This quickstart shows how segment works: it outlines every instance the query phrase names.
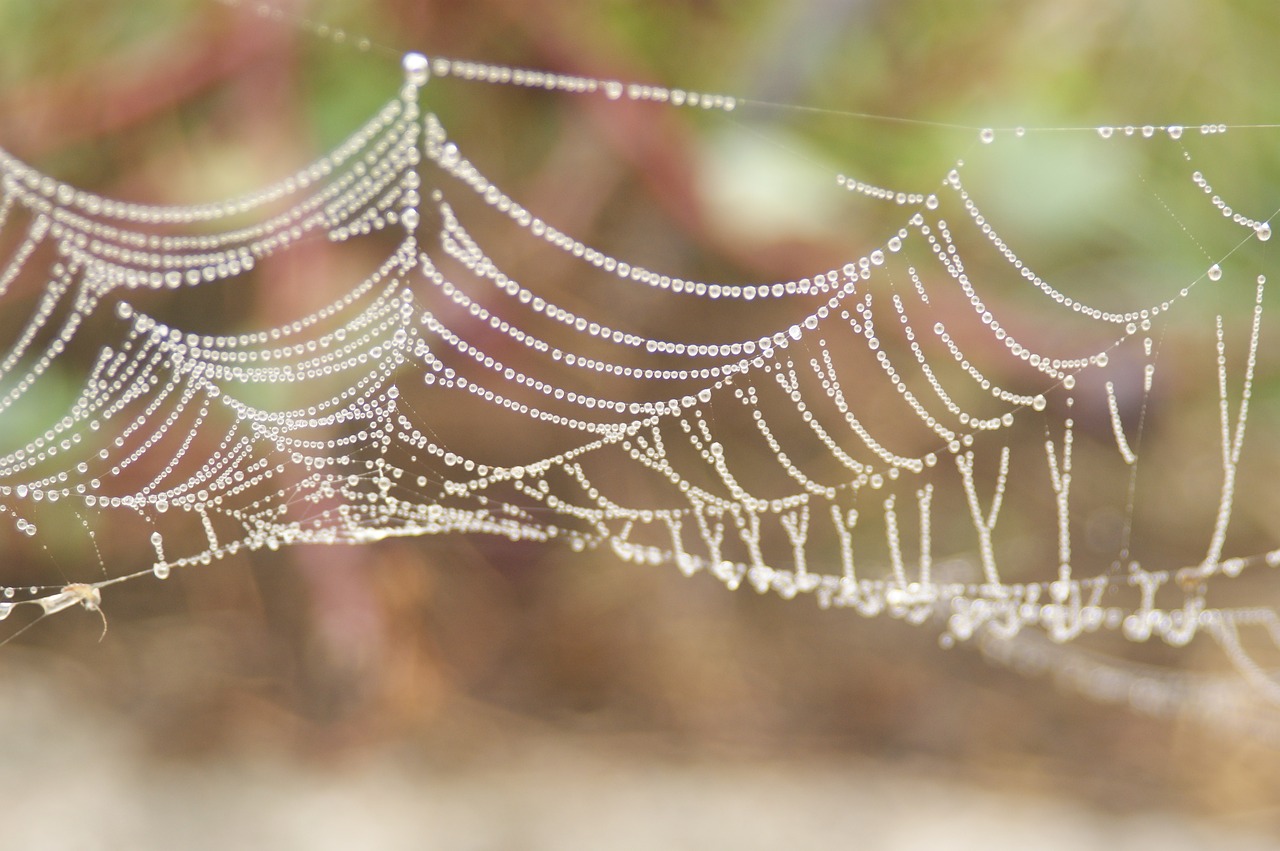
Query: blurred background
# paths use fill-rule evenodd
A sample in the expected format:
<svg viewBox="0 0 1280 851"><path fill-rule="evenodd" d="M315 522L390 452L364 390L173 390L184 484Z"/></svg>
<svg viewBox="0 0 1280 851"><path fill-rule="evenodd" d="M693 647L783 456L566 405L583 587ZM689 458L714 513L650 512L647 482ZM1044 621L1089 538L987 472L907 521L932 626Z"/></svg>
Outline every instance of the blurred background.
<svg viewBox="0 0 1280 851"><path fill-rule="evenodd" d="M1158 719L1091 702L1050 682L989 664L971 647L940 651L937 632L725 589L713 579L525 544L447 537L240 555L203 570L112 588L105 607L111 630L82 610L46 620L0 650L0 791L8 809L0 847L804 848L1081 847L1269 847L1280 842L1280 756L1271 744L1176 714ZM805 181L842 171L889 186L928 185L975 145L972 131L851 120L850 111L980 127L1273 121L1280 99L1270 80L1280 8L1267 2L993 3L982 6L858 0L646 2L280 2L284 24L221 2L0 2L0 146L44 171L104 195L154 203L192 203L260 188L330 149L398 91L400 50L655 83L833 111L753 110L732 119L435 80L423 100L484 171L526 206L584 240L692 277L770 280L797 277L845 255L864 214ZM1051 136L1024 162L1012 158L993 201L1041 246L1042 257L1120 302L1183 262L1185 246L1163 247L1169 219L1139 218L1105 187L1162 177L1123 157L1072 160ZM250 297L226 291L173 300L155 293L145 309L236 331L290 320L334 299L387 249L375 239L353 252L314 243L271 260ZM1221 192L1270 213L1280 195L1274 133L1242 134L1212 179ZM8 584L98 574L95 548L77 531L52 554L0 537ZM1275 545L1269 455L1248 495L1242 553ZM149 561L147 542L106 529L95 536L103 567L113 575ZM1171 501L1216 475L1171 464ZM1171 549L1184 543L1179 510L1154 504ZM1248 286L1220 300L1234 316L1253 299ZM1256 403L1274 414L1275 370ZM1072 194L1081 173L1093 177L1093 192ZM1166 433L1174 460L1188 440Z"/></svg>

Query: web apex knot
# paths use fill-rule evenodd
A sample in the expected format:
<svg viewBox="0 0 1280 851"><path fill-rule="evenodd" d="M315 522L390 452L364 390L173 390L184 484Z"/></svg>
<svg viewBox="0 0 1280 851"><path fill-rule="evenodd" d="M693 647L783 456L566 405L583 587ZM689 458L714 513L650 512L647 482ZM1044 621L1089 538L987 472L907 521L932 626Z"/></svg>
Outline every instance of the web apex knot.
<svg viewBox="0 0 1280 851"><path fill-rule="evenodd" d="M402 65L407 81L412 85L420 87L426 84L430 77L429 63L428 59L424 54L417 52L407 52L402 59Z"/></svg>

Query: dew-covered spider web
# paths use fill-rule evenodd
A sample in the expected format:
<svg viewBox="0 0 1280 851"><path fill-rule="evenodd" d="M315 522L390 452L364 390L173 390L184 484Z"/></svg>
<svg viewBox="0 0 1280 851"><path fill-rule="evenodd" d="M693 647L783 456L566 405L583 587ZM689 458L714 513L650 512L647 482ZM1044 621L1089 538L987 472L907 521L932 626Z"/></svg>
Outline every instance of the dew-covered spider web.
<svg viewBox="0 0 1280 851"><path fill-rule="evenodd" d="M567 548L582 555L711 576L736 592L768 593L931 629L944 647L972 641L1017 669L1048 670L1089 694L1151 711L1266 719L1280 700L1277 530L1266 522L1275 479L1275 407L1261 391L1276 381L1268 245L1276 196L1235 173L1233 140L1274 140L1276 127L1217 124L1082 127L922 128L949 133L955 156L939 170L907 176L823 172L824 202L847 210L843 257L819 258L787 279L745 280L697 271L699 264L585 241L499 186L430 108L435 86L507 86L533 97L592 98L603 107L695 110L782 160L794 155L766 138L778 106L724 95L407 54L402 88L341 146L282 180L241 197L189 206L153 206L87 193L0 151L0 449L0 506L7 549L107 528L150 539L154 558L141 569L92 564L53 584L4 588L0 614L107 608L115 583L209 568L234 553L299 545L367 544L391 537L486 535ZM385 244L382 262L344 279L331 303L278 325L233 333L205 327L197 311L161 316L143 306L157 292L179 307L202 290L268 285L258 267L314 241ZM1043 234L1042 206L1078 203L1098 181L1124 182L1135 206L1114 210L1081 207L1079 232ZM813 187L755 187L730 204L783 204ZM743 163L729 184L751 188L755 174ZM901 130L870 120L857 133ZM1155 225L1130 229L1135 209Z"/></svg>

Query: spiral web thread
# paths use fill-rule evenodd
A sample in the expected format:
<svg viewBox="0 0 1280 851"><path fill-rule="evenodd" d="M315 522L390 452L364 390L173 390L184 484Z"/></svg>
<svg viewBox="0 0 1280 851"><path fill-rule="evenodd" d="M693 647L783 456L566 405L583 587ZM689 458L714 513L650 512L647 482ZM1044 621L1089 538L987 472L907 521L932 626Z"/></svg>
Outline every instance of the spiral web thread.
<svg viewBox="0 0 1280 851"><path fill-rule="evenodd" d="M136 573L60 586L4 589L0 618L22 605L50 614L79 605L97 610L105 587L149 574L159 578L243 551L297 544L367 543L389 537L481 533L611 553L626 561L712 575L724 584L938 628L944 645L979 637L989 655L1020 668L1050 669L1088 694L1158 712L1189 708L1218 719L1250 703L1280 703L1280 683L1262 660L1280 641L1280 621L1256 593L1220 604L1214 592L1280 564L1280 551L1227 556L1262 337L1266 276L1248 276L1253 310L1242 324L1219 315L1210 325L1216 360L1219 485L1212 528L1202 553L1185 565L1144 567L1126 542L1122 559L1088 570L1076 552L1091 473L1109 464L1129 486L1119 500L1131 520L1148 400L1157 384L1162 323L1207 287L1231 283L1230 257L1270 239L1269 216L1236 212L1191 162L1190 139L1212 146L1225 125L1089 128L1090 145L1147 145L1169 151L1192 189L1184 215L1210 213L1235 228L1234 242L1150 303L1116 310L1093 307L1042 277L1000 235L958 164L929 190L885 188L840 174L834 183L888 224L875 245L813 275L774 283L711 283L670 275L607 253L553 227L488 180L419 101L431 76L732 114L753 104L736 98L408 54L402 91L336 150L286 179L245 197L195 206L153 207L102 198L67 185L0 151L0 234L8 239L0 280L6 312L24 311L0 351L0 423L14 422L100 310L115 336L96 352L74 400L31 440L0 457L0 513L17 532L39 539L37 514L70 508L102 522L128 516L150 528L155 564ZM339 243L399 233L385 261L329 306L282 326L233 336L208 336L163 322L132 306L129 293L226 285L313 236ZM508 271L467 224L468 216L494 218L516 239L568 257L609 301L641 298L699 319L700 336L661 338L628 329L628 316L570 311L533 269ZM1086 649L1099 636L1182 647L1201 635L1218 645L1237 673L1191 675ZM1016 334L1002 323L999 298L1014 285L1085 329L1065 347ZM433 418L460 398L511 424L503 454L439 439ZM1001 516L1039 499L1047 529L1032 560L1003 563ZM1078 409L1104 410L1110 443L1081 468ZM523 424L552 433L565 449L540 455L522 448ZM1034 136L1020 128L976 133L978 154ZM318 388L304 404L276 407L263 402L285 388ZM724 335L726 310L749 314L756 332ZM9 289L35 275L44 287L33 308ZM992 258L1014 284L987 274ZM1019 427L1039 437L1015 441Z"/></svg>

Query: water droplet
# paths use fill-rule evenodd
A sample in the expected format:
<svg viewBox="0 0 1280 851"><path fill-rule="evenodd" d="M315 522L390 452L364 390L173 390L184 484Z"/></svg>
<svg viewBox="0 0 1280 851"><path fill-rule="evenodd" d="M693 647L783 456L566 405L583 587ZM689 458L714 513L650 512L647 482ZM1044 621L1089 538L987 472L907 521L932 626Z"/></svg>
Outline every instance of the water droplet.
<svg viewBox="0 0 1280 851"><path fill-rule="evenodd" d="M158 579L167 579L170 574L170 566L166 563L158 562L153 565L152 570L154 576Z"/></svg>
<svg viewBox="0 0 1280 851"><path fill-rule="evenodd" d="M1046 398L1042 393L1034 397L1032 401L1032 406L1035 411L1043 411L1047 406L1047 402Z"/></svg>
<svg viewBox="0 0 1280 851"><path fill-rule="evenodd" d="M1255 233L1259 241L1268 241L1271 237L1272 233L1271 226L1266 222L1261 222L1255 229Z"/></svg>
<svg viewBox="0 0 1280 851"><path fill-rule="evenodd" d="M1076 379L1074 375L1066 375L1063 380L1063 387L1068 390L1074 389L1076 383Z"/></svg>
<svg viewBox="0 0 1280 851"><path fill-rule="evenodd" d="M1221 267L1217 264L1213 264L1207 271L1207 276L1210 281L1216 281L1220 280L1222 276L1222 272Z"/></svg>
<svg viewBox="0 0 1280 851"><path fill-rule="evenodd" d="M1095 364L1099 367L1104 368L1109 364L1109 356L1105 351L1095 356L1094 359Z"/></svg>
<svg viewBox="0 0 1280 851"><path fill-rule="evenodd" d="M1112 137L1114 130L1111 126L1101 126L1097 128L1097 130L1099 136L1104 139L1108 139Z"/></svg>
<svg viewBox="0 0 1280 851"><path fill-rule="evenodd" d="M419 87L426 84L430 75L428 59L425 55L415 52L410 52L405 54L402 60L402 65L406 79L410 84Z"/></svg>
<svg viewBox="0 0 1280 851"><path fill-rule="evenodd" d="M989 128L983 128L980 133L980 139L982 143L989 144L994 141L995 135L994 129Z"/></svg>
<svg viewBox="0 0 1280 851"><path fill-rule="evenodd" d="M1182 136L1184 127L1178 125L1170 125L1167 130L1169 137L1176 140Z"/></svg>

